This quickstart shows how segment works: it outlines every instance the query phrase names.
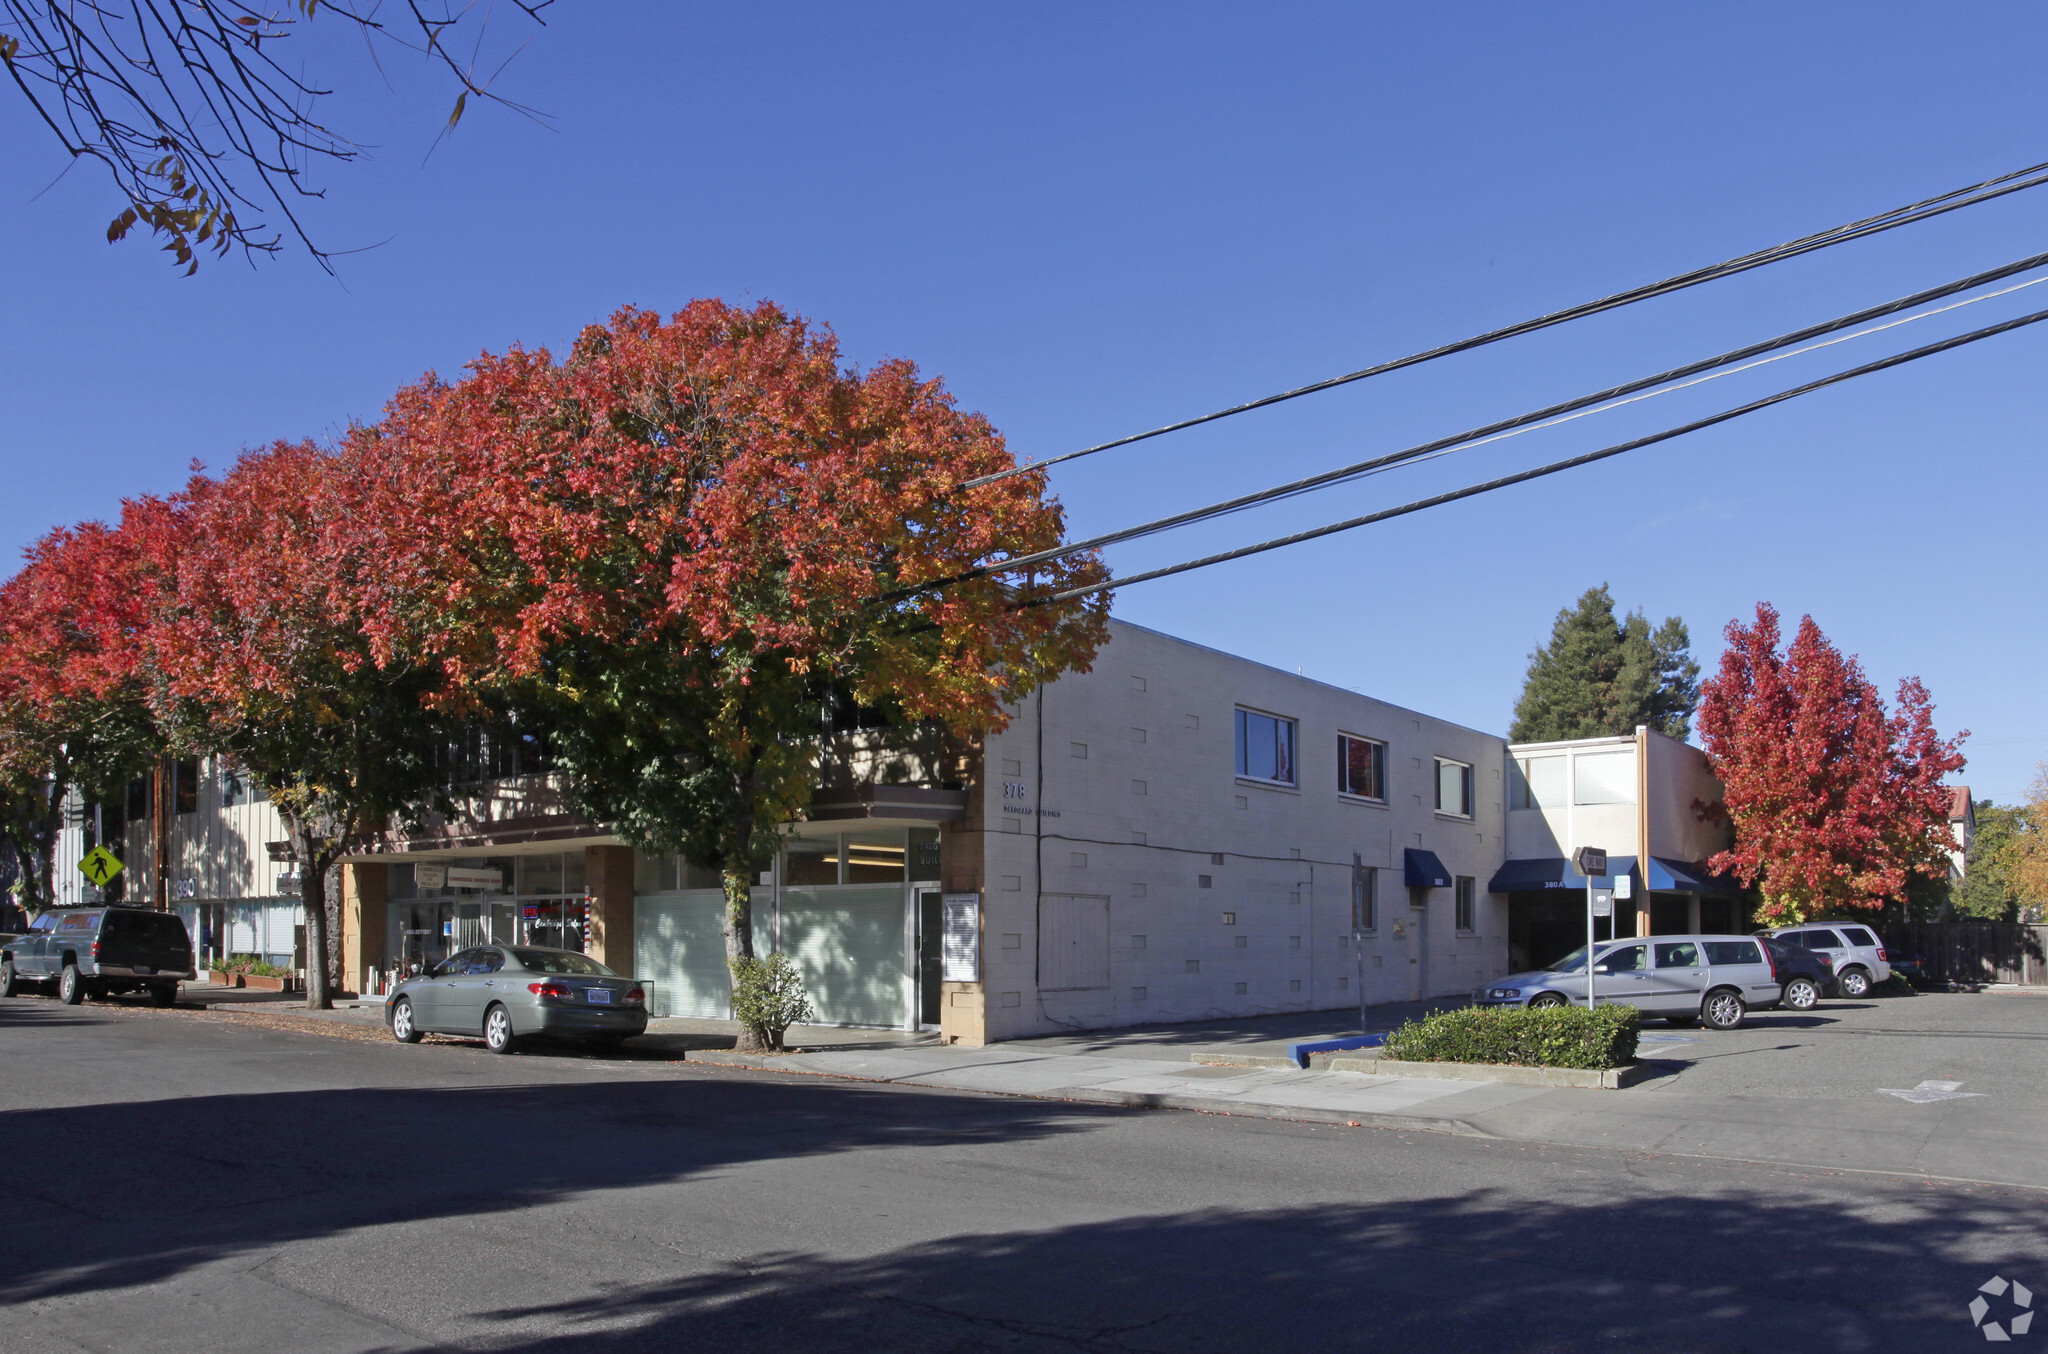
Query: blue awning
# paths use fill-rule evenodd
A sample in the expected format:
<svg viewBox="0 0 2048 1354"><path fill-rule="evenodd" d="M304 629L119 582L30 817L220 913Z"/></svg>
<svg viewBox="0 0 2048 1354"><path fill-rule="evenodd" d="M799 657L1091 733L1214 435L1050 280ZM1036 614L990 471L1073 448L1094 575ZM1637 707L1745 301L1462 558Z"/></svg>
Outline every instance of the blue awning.
<svg viewBox="0 0 2048 1354"><path fill-rule="evenodd" d="M1404 875L1407 886L1413 888L1447 888L1453 885L1453 878L1433 852L1418 848L1405 848L1404 853Z"/></svg>
<svg viewBox="0 0 2048 1354"><path fill-rule="evenodd" d="M1506 861L1489 883L1489 893L1508 893L1551 890L1585 890L1589 881L1578 873L1569 860L1561 857L1548 857ZM1609 856L1609 875L1601 877L1609 882L1620 875L1630 875L1641 881L1633 856Z"/></svg>
<svg viewBox="0 0 2048 1354"><path fill-rule="evenodd" d="M1712 874L1698 866L1666 858L1650 857L1649 887L1654 890L1683 892L1716 897L1740 896L1744 891L1739 881L1732 876Z"/></svg>

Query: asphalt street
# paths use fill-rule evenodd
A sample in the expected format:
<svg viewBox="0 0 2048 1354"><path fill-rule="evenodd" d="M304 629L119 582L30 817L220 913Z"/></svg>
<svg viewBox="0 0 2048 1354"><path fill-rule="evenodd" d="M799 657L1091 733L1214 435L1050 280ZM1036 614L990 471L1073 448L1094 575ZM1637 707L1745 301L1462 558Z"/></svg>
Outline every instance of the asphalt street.
<svg viewBox="0 0 2048 1354"><path fill-rule="evenodd" d="M17 1000L0 1004L0 1124L10 1161L0 1258L0 1349L19 1350L1083 1350L1919 1351L1982 1348L1968 1303L1994 1274L2048 1294L2048 1192L1742 1161L1066 1103L554 1051L500 1059L467 1042L401 1047L369 1030L314 1031L233 1015Z"/></svg>

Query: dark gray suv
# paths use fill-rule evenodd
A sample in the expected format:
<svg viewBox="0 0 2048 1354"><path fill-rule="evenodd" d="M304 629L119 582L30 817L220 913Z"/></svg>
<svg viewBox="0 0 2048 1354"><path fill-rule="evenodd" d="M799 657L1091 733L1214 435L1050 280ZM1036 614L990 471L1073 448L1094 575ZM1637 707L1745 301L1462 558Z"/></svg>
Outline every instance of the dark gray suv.
<svg viewBox="0 0 2048 1354"><path fill-rule="evenodd" d="M65 1004L76 1004L85 998L146 990L158 1006L171 1006L176 1000L179 981L195 978L192 946L182 920L176 915L138 907L112 906L50 909L36 915L29 930L0 947L0 997L14 997L24 983L49 984Z"/></svg>

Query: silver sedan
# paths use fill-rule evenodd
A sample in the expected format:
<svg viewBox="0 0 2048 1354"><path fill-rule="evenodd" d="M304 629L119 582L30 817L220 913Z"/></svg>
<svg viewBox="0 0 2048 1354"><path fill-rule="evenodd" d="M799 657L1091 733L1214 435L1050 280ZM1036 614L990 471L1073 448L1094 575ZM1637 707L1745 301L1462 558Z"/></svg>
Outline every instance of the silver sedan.
<svg viewBox="0 0 2048 1354"><path fill-rule="evenodd" d="M395 987L385 1003L386 1024L400 1043L416 1043L428 1032L481 1036L492 1053L512 1053L526 1035L572 1036L612 1049L647 1027L646 994L641 984L582 954L560 949L506 945L466 949Z"/></svg>

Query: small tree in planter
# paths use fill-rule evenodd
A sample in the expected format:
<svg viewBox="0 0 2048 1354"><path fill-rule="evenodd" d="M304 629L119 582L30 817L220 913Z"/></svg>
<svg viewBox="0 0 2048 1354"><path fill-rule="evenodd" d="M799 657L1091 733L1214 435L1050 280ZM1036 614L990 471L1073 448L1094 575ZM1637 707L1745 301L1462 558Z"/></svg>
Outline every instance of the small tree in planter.
<svg viewBox="0 0 2048 1354"><path fill-rule="evenodd" d="M766 958L738 957L728 961L732 971L732 1003L734 1019L745 1028L756 1046L782 1052L787 1028L811 1020L815 1014L803 987L801 974L789 956L777 953Z"/></svg>

